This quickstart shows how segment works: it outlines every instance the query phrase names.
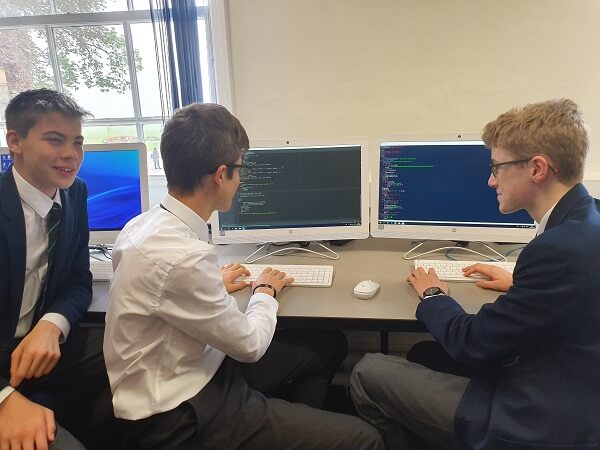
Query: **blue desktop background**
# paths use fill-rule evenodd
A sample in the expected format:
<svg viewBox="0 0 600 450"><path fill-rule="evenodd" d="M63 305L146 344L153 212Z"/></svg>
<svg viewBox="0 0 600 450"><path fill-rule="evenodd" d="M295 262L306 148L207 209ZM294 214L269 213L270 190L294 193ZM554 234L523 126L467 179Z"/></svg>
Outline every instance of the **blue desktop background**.
<svg viewBox="0 0 600 450"><path fill-rule="evenodd" d="M84 161L77 175L85 181L88 189L88 211L90 231L110 231L121 230L128 221L142 212L142 207L138 150L89 151L84 153ZM10 155L0 155L0 172L6 171L12 162Z"/></svg>
<svg viewBox="0 0 600 450"><path fill-rule="evenodd" d="M12 162L11 156L6 154L2 154L1 156L0 154L0 172L3 172L8 169L8 168Z"/></svg>
<svg viewBox="0 0 600 450"><path fill-rule="evenodd" d="M142 204L140 186L140 175L138 150L114 150L112 151L91 151L85 152L83 163L78 174L86 183L88 188L88 210L90 231L100 231L121 230L128 221L142 212Z"/></svg>

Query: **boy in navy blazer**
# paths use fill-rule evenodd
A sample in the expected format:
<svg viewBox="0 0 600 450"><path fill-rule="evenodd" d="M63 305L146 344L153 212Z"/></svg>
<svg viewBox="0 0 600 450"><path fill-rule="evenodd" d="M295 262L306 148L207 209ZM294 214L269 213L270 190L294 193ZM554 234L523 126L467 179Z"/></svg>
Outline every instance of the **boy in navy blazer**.
<svg viewBox="0 0 600 450"><path fill-rule="evenodd" d="M534 104L510 110L485 126L482 139L491 150L491 172L488 183L497 193L500 211L506 214L525 208L539 225L538 234L521 252L512 275L500 269L478 263L465 270L467 276L478 271L490 279L478 283L480 287L505 292L493 303L484 305L477 314L467 314L449 294L448 285L440 280L434 271L414 270L407 280L413 286L420 300L416 314L454 362L468 368L470 378L439 372L405 360L384 355L368 355L358 363L352 375L351 392L359 414L382 431L388 449L406 448L405 431L409 431L438 448L483 449L600 449L600 390L597 383L600 370L600 296L597 285L600 268L600 203L590 196L581 183L589 144L589 132L576 104L567 98Z"/></svg>
<svg viewBox="0 0 600 450"><path fill-rule="evenodd" d="M84 182L76 177L83 158L82 119L89 114L66 95L51 90L41 89L23 92L10 101L6 109L7 141L14 163L0 178L0 448L36 449L67 449L83 447L70 433L56 424L56 419L72 424L90 419L91 410L84 409L92 404L89 394L94 395L108 385L101 351L102 329L80 329L78 325L91 302L92 280L89 268L87 204L87 190Z"/></svg>

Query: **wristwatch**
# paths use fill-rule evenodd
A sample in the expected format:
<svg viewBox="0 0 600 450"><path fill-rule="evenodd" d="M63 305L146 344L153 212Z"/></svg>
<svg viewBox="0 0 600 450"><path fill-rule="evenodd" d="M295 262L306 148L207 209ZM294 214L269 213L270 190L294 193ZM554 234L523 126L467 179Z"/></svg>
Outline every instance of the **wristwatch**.
<svg viewBox="0 0 600 450"><path fill-rule="evenodd" d="M423 300L429 297L440 295L446 295L446 294L441 288L437 287L431 287L429 288L428 288L423 292L422 297Z"/></svg>

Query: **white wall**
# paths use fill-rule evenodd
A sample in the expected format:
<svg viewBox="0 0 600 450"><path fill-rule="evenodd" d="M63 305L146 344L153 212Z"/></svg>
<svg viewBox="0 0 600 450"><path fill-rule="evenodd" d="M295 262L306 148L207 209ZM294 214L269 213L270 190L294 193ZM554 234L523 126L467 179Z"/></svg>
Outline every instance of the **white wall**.
<svg viewBox="0 0 600 450"><path fill-rule="evenodd" d="M234 112L246 127L251 139L296 138L360 135L370 136L409 133L479 132L484 124L512 106L556 97L570 97L579 103L591 128L600 134L600 60L597 56L600 39L600 0L227 0ZM588 160L588 175L600 179L600 150L594 151L594 144Z"/></svg>

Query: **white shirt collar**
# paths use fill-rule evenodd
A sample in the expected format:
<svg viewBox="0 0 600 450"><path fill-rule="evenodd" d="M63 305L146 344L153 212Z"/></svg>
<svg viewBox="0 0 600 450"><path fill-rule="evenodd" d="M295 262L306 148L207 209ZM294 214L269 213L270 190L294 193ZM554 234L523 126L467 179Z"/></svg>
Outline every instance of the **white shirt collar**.
<svg viewBox="0 0 600 450"><path fill-rule="evenodd" d="M542 218L540 221L537 234L538 235L542 234L545 230L547 223L552 212L558 202L557 202L550 208Z"/></svg>
<svg viewBox="0 0 600 450"><path fill-rule="evenodd" d="M177 217L189 227L190 227L195 234L203 241L208 242L208 225L200 216L187 206L167 193L160 204L171 213Z"/></svg>
<svg viewBox="0 0 600 450"><path fill-rule="evenodd" d="M59 188L57 189L54 198L50 198L38 189L32 185L21 176L13 165L12 167L13 175L18 192L21 200L28 204L40 217L45 218L51 209L54 202L55 202L61 205L60 194Z"/></svg>

